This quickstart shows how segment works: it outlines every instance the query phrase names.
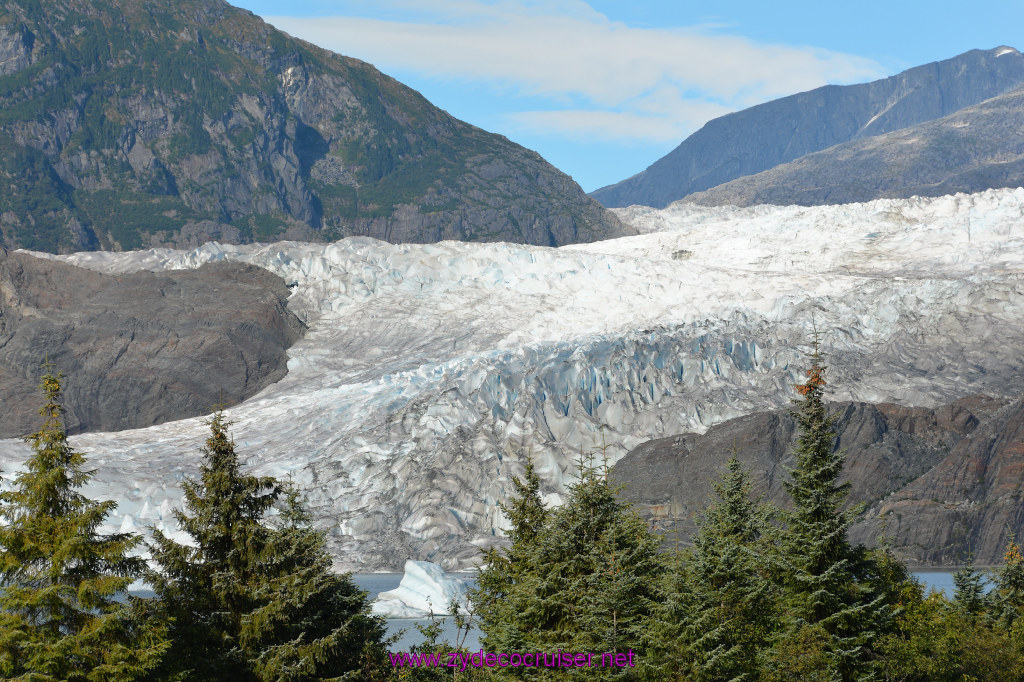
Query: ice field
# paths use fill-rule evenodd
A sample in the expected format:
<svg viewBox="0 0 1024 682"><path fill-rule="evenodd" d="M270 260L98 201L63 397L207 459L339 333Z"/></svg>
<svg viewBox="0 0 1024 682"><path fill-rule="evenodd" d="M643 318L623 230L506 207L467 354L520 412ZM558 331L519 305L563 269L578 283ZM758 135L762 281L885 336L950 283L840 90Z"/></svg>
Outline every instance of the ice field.
<svg viewBox="0 0 1024 682"><path fill-rule="evenodd" d="M814 320L831 368L831 398L933 405L974 392L1015 396L1024 390L1024 188L936 198L813 207L707 208L678 203L662 210L640 207L616 210L641 235L558 249L500 243L392 244L352 237L333 244L207 245L193 251L97 252L48 257L107 272L191 268L219 259L253 262L297 284L288 305L310 328L291 350L287 377L229 411L237 451L255 473L289 476L304 489L317 523L326 530L338 568L401 570L407 559L435 561L450 570L473 566L482 547L500 538L503 520L496 506L531 450L551 502L558 502L579 451L601 447L611 463L644 440L706 427L745 412L788 404L804 366ZM110 529L173 528L169 511L180 502L180 480L198 474L199 449L209 430L199 417L133 431L85 434L71 438L98 473L86 494L120 503ZM0 468L6 477L30 452L21 441L0 441Z"/></svg>

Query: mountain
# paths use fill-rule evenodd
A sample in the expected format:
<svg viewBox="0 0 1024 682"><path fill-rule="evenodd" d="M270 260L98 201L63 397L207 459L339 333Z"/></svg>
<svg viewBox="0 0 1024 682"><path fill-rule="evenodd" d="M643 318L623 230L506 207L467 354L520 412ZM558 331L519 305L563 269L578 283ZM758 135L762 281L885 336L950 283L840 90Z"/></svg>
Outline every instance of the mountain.
<svg viewBox="0 0 1024 682"><path fill-rule="evenodd" d="M871 138L942 118L1024 86L1024 57L1015 49L1003 46L990 50L973 50L950 59L912 68L894 76L868 83L845 86L831 85L778 99L712 120L643 172L591 194L604 205L612 207L636 204L658 207L742 177L752 175L844 143L858 140L869 146ZM917 184L914 177L939 175L946 160L941 148L919 153L919 165L900 163L879 170L889 187L906 187ZM1001 180L998 166L990 170L996 184L985 185L985 172L977 172L959 184L950 181L951 190L927 192L931 195L961 191L977 191L991 187L1017 186L1024 176L1010 173L1017 181ZM988 130L967 142L985 148L995 166L999 156L988 151L1001 143L1001 137L985 137L999 130ZM859 188L858 200L914 194L908 190L871 193L868 187ZM828 169L832 178L842 178L842 166ZM896 157L908 148L895 147L888 151ZM819 188L811 179L807 179L809 192ZM842 203L838 195L835 200L822 200L815 203Z"/></svg>
<svg viewBox="0 0 1024 682"><path fill-rule="evenodd" d="M581 448L614 463L648 440L707 430L728 419L788 407L806 364L813 325L821 331L829 369L828 400L915 406L932 411L978 393L1009 401L1024 393L1024 188L928 199L882 200L845 206L722 208L676 203L664 211L640 206L616 211L642 235L554 249L504 243L391 244L359 236L332 244L206 245L192 251L92 252L43 258L123 278L142 271L173 276L219 261L263 267L294 286L286 307L309 329L289 350L288 373L228 411L239 452L251 472L290 476L302 489L339 568L399 570L409 558L443 563L447 569L473 566L481 548L499 541L505 522L498 508L531 451L550 504L560 500ZM78 434L72 440L97 469L94 494L120 502L111 529L153 526L175 533L170 509L180 502L179 475L196 471L208 427L198 416L136 430ZM1004 467L992 497L976 497L960 474L945 476L952 487L921 486L920 501L989 510L1014 480L1024 485L1024 470ZM943 452L920 449L920 458L891 466L900 475L917 481ZM21 441L0 440L0 470L13 471L29 452ZM966 547L938 539L932 556L945 561ZM974 404L965 407L983 423L973 433L976 441L990 422Z"/></svg>
<svg viewBox="0 0 1024 682"><path fill-rule="evenodd" d="M236 404L282 378L287 373L288 349L305 333L305 326L286 308L289 290L281 278L257 266L235 263L215 263L193 270L113 276L0 248L0 403L0 438L11 438L34 432L39 426L39 385L45 360L67 375L64 387L69 432L119 430L143 427L207 413L215 403Z"/></svg>
<svg viewBox="0 0 1024 682"><path fill-rule="evenodd" d="M847 142L756 174L743 177L705 191L688 195L687 201L705 205L799 204L808 205L853 203L883 197L938 196L960 192L977 192L988 188L1015 187L1024 185L1024 89L1018 89L963 109L945 117L878 136Z"/></svg>
<svg viewBox="0 0 1024 682"><path fill-rule="evenodd" d="M851 484L847 505L865 503L869 510L850 530L851 541L874 545L884 531L894 552L915 564L957 565L965 560L968 547L979 565L1000 564L1010 533L1020 534L1024 525L1016 512L1019 502L1021 439L1024 434L1024 401L971 396L937 408L846 402L828 405L837 418L837 448L846 451L846 467L840 480ZM793 453L798 434L795 420L786 409L747 415L718 424L702 434L693 433L652 440L636 448L613 466L612 476L643 515L665 530L669 540L690 541L698 514L712 500L712 486L723 469L723 457L735 447L737 456L751 474L752 492L785 509L791 504L783 486L796 462Z"/></svg>
<svg viewBox="0 0 1024 682"><path fill-rule="evenodd" d="M164 245L191 247L211 239L232 242L293 238L328 241L351 235L367 235L391 241L431 242L446 239L505 241L555 245L623 235L621 224L564 175L533 152L456 119L366 63L332 53L279 32L250 13L217 0L4 0L0 5L0 228L4 246L58 252L91 249L133 249Z"/></svg>

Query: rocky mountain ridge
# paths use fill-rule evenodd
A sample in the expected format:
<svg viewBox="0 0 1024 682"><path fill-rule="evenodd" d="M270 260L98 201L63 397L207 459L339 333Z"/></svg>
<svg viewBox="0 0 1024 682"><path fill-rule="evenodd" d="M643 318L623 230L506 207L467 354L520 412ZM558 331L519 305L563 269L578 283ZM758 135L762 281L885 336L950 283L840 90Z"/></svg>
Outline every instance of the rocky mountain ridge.
<svg viewBox="0 0 1024 682"><path fill-rule="evenodd" d="M981 171L962 166L958 148L944 149L928 142L915 146L912 135L895 134L951 115L1024 86L1024 57L1014 48L1002 46L989 50L973 50L952 58L909 69L895 76L867 83L844 86L831 85L771 101L714 119L640 174L591 193L606 206L647 205L662 208L674 201L793 162L797 166L810 156L846 143L855 150L884 147L885 153L870 169L856 167L848 187L841 182L851 168L836 155L819 154L814 169L795 177L784 177L784 188L773 194L766 190L750 198L734 199L736 193L699 195L704 203L771 203L834 204L888 197L907 197L922 193L929 196L1019 185L1024 177L1017 169L1006 169L997 151L1002 141L997 127L975 135L960 135L986 150L974 160L984 162ZM826 174L825 188L816 181L814 171ZM1017 112L1005 125L1009 130L1021 115ZM975 170L967 177L958 179L956 171ZM930 181L930 191L920 192L917 188ZM943 169L952 163L953 169L943 177ZM766 185L779 177L765 175ZM900 157L908 152L913 161Z"/></svg>
<svg viewBox="0 0 1024 682"><path fill-rule="evenodd" d="M942 118L881 135L840 144L759 173L743 177L702 192L689 195L686 201L704 205L725 205L748 206L760 204L795 205L839 204L867 201L878 198L907 198L913 196L939 196L961 192L975 192L990 188L1017 187L1024 183L1024 89L1016 89Z"/></svg>
<svg viewBox="0 0 1024 682"><path fill-rule="evenodd" d="M449 239L515 242L554 245L618 236L624 227L566 176L531 151L451 117L413 91L361 61L337 55L281 33L250 13L218 0L3 0L0 4L0 184L0 233L3 245L57 253L88 249L133 249L163 245L193 247L212 239L228 242L271 241L282 237L329 241L351 235L365 235L392 241L427 242Z"/></svg>

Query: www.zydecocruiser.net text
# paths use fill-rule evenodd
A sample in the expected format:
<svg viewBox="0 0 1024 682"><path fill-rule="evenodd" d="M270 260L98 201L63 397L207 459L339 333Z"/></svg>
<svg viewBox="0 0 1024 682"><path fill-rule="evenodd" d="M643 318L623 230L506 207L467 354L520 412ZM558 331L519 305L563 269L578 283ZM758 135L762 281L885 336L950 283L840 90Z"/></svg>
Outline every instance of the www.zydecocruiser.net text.
<svg viewBox="0 0 1024 682"><path fill-rule="evenodd" d="M559 650L553 653L538 652L520 653L488 653L481 649L479 652L397 653L389 653L394 668L405 667L453 668L464 671L469 667L535 667L558 668L612 668L635 667L635 653L631 650L626 653L605 652L601 653L572 653Z"/></svg>

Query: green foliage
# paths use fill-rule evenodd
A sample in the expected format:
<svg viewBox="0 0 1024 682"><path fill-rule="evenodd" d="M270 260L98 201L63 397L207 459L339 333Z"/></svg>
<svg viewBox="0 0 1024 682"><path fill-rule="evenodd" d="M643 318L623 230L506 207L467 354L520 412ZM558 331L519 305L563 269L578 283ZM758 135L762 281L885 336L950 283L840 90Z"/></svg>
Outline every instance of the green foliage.
<svg viewBox="0 0 1024 682"><path fill-rule="evenodd" d="M139 249L149 245L143 242L143 235L179 230L190 212L179 199L172 197L155 197L137 192L109 190L98 190L93 192L79 191L74 192L74 201L91 225L98 231L107 231L123 250ZM176 217L168 217L170 212Z"/></svg>
<svg viewBox="0 0 1024 682"><path fill-rule="evenodd" d="M482 679L491 679L494 671L490 668L484 666L484 661L478 657L475 662L471 655L479 654L480 650L472 652L466 648L465 643L471 631L476 612L472 605L460 604L453 598L449 605L449 611L456 627L456 641L452 643L441 637L445 620L431 613L427 624L416 623L415 627L424 639L422 643L411 646L408 653L429 656L437 656L442 665L438 667L422 666L400 666L393 669L393 677L403 681L418 682L442 682L453 679L465 682ZM451 652L457 652L466 658L455 668L445 667ZM468 614L463 611L469 606Z"/></svg>
<svg viewBox="0 0 1024 682"><path fill-rule="evenodd" d="M298 492L289 486L286 490L286 503L281 513L281 521L269 537L268 545L261 558L260 567L263 582L255 588L253 595L257 607L243 620L239 640L242 650L256 654L253 668L259 680L306 680L353 671L366 681L381 676L383 669L383 622L368 613L367 594L356 587L349 574L340 575L332 572L323 533L313 529L308 514L300 503Z"/></svg>
<svg viewBox="0 0 1024 682"><path fill-rule="evenodd" d="M685 578L683 584L689 595L689 605L678 622L679 634L666 639L683 644L677 649L663 651L663 659L681 658L688 665L691 678L695 680L753 679L759 674L761 653L767 647L778 620L779 589L771 579L771 529L769 525L772 509L751 498L749 479L734 454L727 463L727 469L714 487L717 499L705 510L692 549L684 553Z"/></svg>
<svg viewBox="0 0 1024 682"><path fill-rule="evenodd" d="M282 227L284 223L283 217L279 215L269 214L254 214L249 217L249 222L254 238L258 241L268 241L279 235L283 232Z"/></svg>
<svg viewBox="0 0 1024 682"><path fill-rule="evenodd" d="M13 490L0 494L0 625L0 673L6 678L41 680L134 680L155 666L167 645L164 624L150 616L146 603L131 597L126 605L116 600L143 571L143 560L128 555L142 540L137 535L122 533L102 535L96 531L116 505L113 501L93 502L76 491L91 479L91 473L84 470L85 458L69 446L62 422L61 376L48 373L41 380L46 402L39 412L45 420L39 431L27 438L34 450L23 472L15 477Z"/></svg>
<svg viewBox="0 0 1024 682"><path fill-rule="evenodd" d="M828 661L827 672L833 679L855 679L867 671L874 640L888 627L893 612L872 576L878 572L863 547L851 547L846 535L859 510L842 508L850 485L838 483L845 461L845 453L835 450L835 417L829 414L823 402L825 368L816 344L807 381L796 388L803 397L794 413L799 429L795 466L785 487L793 502L793 510L783 516L785 523L781 546L781 559L786 581L787 630L782 641L801 641L807 637L819 642Z"/></svg>
<svg viewBox="0 0 1024 682"><path fill-rule="evenodd" d="M966 619L973 621L979 617L985 615L988 609L988 600L986 596L985 586L986 580L984 575L975 569L973 557L969 554L965 565L953 575L954 589L953 607Z"/></svg>
<svg viewBox="0 0 1024 682"><path fill-rule="evenodd" d="M511 481L514 493L508 502L499 505L511 525L506 535L512 544L504 552L493 546L485 550L483 565L478 575L477 585L471 595L476 614L481 621L485 637L483 642L487 651L515 651L522 647L531 628L530 620L540 617L533 614L537 607L533 594L538 587L541 566L536 565L534 541L542 534L549 515L540 497L540 482L531 457L527 458L523 479L514 476Z"/></svg>
<svg viewBox="0 0 1024 682"><path fill-rule="evenodd" d="M0 213L11 212L21 219L21 224L14 229L14 238L20 246L30 249L56 252L70 242L63 232L62 223L57 217L70 199L70 190L59 177L50 163L42 152L18 144L8 135L0 132ZM26 217L33 216L35 220L34 226Z"/></svg>
<svg viewBox="0 0 1024 682"><path fill-rule="evenodd" d="M642 638L655 599L656 587L663 573L663 561L656 551L661 541L627 504L618 499L604 473L580 458L580 479L570 486L565 504L550 512L540 510L536 476L528 471L527 480L516 485L517 495L507 507L519 518L512 523L517 536L505 557L491 552L477 593L481 623L485 636L485 648L496 651L571 652L641 652ZM636 668L583 668L589 679L635 679ZM540 679L566 674L556 668L529 669ZM494 608L493 603L502 598L519 610ZM510 674L524 674L524 669L510 669Z"/></svg>
<svg viewBox="0 0 1024 682"><path fill-rule="evenodd" d="M903 608L893 631L880 638L877 644L877 652L880 658L877 668L882 679L915 682L1011 681L1024 679L1024 648L1014 641L1012 633L996 628L954 607L939 593L933 592L926 596L919 594L902 602Z"/></svg>
<svg viewBox="0 0 1024 682"><path fill-rule="evenodd" d="M996 576L994 589L991 599L995 616L1003 627L1012 628L1019 620L1024 611L1024 560L1019 547L1011 535L1004 557L1004 565Z"/></svg>
<svg viewBox="0 0 1024 682"><path fill-rule="evenodd" d="M174 618L172 654L166 659L163 674L179 674L198 679L266 680L315 680L358 671L369 679L383 666L383 623L369 615L366 594L355 587L349 576L332 575L322 533L312 529L295 493L271 478L242 475L223 413L218 410L210 421L211 434L206 443L200 479L183 483L186 511L176 510L176 521L191 537L196 546L178 544L155 529L152 556L160 569L149 577L167 615ZM278 526L269 526L265 517L285 497Z"/></svg>
<svg viewBox="0 0 1024 682"><path fill-rule="evenodd" d="M697 601L692 592L692 585L683 554L677 551L666 564L666 568L657 584L657 592L646 631L642 637L643 650L647 653L640 661L640 678L653 682L690 680L693 676L692 638L686 624L699 615Z"/></svg>

